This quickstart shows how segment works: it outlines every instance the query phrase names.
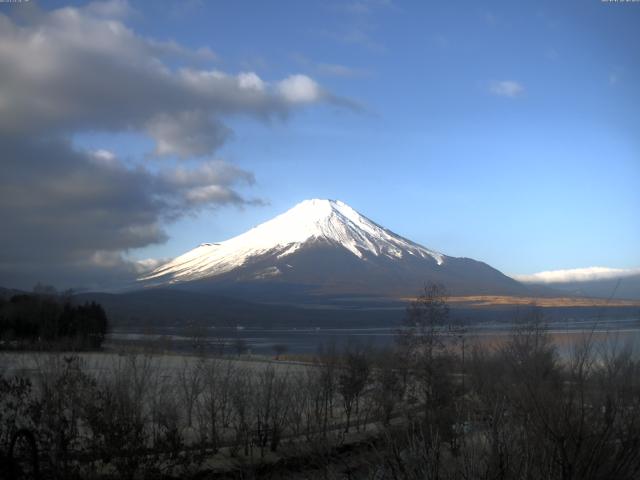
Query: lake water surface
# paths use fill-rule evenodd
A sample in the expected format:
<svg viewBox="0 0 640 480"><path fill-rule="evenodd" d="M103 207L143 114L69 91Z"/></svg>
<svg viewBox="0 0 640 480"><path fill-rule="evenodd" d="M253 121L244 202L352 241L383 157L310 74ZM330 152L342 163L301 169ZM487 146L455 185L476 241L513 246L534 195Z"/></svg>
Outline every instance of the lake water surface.
<svg viewBox="0 0 640 480"><path fill-rule="evenodd" d="M236 327L238 328L205 328L163 327L151 331L132 328L116 330L108 336L108 344L115 347L126 345L155 345L171 351L191 351L198 347L210 352L221 351L232 353L241 350L256 354L269 355L284 351L296 354L315 354L320 348L334 346L338 349L352 343L374 347L384 347L392 345L398 334L398 326L381 327L303 328L265 329ZM640 348L640 319L633 317L591 320L572 319L547 325L548 331L562 353L568 352L573 344L588 337L598 342L622 344ZM506 341L518 325L502 323L484 323L465 327L456 334L459 338L462 334L467 342L477 342L490 346L498 346Z"/></svg>

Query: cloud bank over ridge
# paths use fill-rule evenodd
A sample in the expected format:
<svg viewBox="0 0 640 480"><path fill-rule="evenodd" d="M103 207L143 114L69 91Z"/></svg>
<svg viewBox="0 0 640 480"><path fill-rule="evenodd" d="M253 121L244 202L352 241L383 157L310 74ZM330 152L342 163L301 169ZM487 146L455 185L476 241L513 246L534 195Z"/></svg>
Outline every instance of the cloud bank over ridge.
<svg viewBox="0 0 640 480"><path fill-rule="evenodd" d="M640 268L628 269L622 269L603 267L588 267L586 268L566 269L546 271L525 275L512 275L517 280L527 283L539 283L546 284L576 282L584 282L600 280L623 278L635 275L640 275Z"/></svg>

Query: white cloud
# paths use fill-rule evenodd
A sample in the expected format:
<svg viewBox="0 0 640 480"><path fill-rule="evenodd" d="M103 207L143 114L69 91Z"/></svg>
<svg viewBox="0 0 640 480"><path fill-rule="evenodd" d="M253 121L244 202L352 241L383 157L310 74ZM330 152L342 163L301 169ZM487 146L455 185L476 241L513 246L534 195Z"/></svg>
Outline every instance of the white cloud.
<svg viewBox="0 0 640 480"><path fill-rule="evenodd" d="M512 80L504 80L502 81L492 82L490 86L490 92L495 95L508 97L510 98L514 98L523 94L525 90L524 86L520 83Z"/></svg>
<svg viewBox="0 0 640 480"><path fill-rule="evenodd" d="M20 22L0 13L0 134L67 135L84 131L133 132L150 135L156 142L154 153L158 155L175 155L181 158L210 155L229 138L229 131L223 122L224 116L241 114L259 119L282 118L301 105L324 102L349 108L349 102L322 89L314 79L304 75L294 75L268 83L252 71L235 74L193 66L215 60L215 54L207 47L192 49L171 40L158 40L142 36L125 24L129 5L121 0L77 8L69 7L49 11Z"/></svg>
<svg viewBox="0 0 640 480"><path fill-rule="evenodd" d="M233 184L242 183L249 185L254 183L254 176L248 172L223 161L209 161L189 169L181 167L171 170L165 170L161 177L165 191L172 192L173 197L178 200L175 204L190 208L197 208L202 206L231 203L240 204L260 204L259 200L243 200L233 188Z"/></svg>
<svg viewBox="0 0 640 480"><path fill-rule="evenodd" d="M580 282L620 278L640 274L640 268L628 269L622 269L603 267L588 267L586 268L566 269L547 271L526 275L513 275L514 279L527 283L544 283L546 284L555 283Z"/></svg>
<svg viewBox="0 0 640 480"><path fill-rule="evenodd" d="M105 166L115 166L113 167L119 166L119 162L115 154L109 150L103 149L99 149L89 153L93 158L96 163L101 164Z"/></svg>
<svg viewBox="0 0 640 480"><path fill-rule="evenodd" d="M195 156L203 156L212 152L224 143L232 133L229 129L205 112L199 111L186 111L174 115L162 114L155 117L148 123L147 130L150 136L154 138L156 142L155 154L159 156L169 156L174 155L183 159Z"/></svg>
<svg viewBox="0 0 640 480"><path fill-rule="evenodd" d="M310 103L320 100L323 97L322 92L318 84L308 76L298 74L296 75L292 75L278 83L278 89L281 95L289 102L293 104Z"/></svg>
<svg viewBox="0 0 640 480"><path fill-rule="evenodd" d="M246 72L238 75L238 80L240 88L247 89L251 89L256 90L262 92L265 88L265 82L256 74L252 72Z"/></svg>
<svg viewBox="0 0 640 480"><path fill-rule="evenodd" d="M165 263L171 259L166 258L160 259L150 258L138 260L133 263L135 270L137 274L142 274L147 273L152 271L164 263Z"/></svg>

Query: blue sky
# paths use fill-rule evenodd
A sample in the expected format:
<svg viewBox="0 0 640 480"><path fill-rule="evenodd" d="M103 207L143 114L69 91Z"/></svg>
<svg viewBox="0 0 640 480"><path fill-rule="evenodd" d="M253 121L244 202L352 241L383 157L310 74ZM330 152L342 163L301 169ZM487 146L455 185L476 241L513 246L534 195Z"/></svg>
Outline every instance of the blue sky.
<svg viewBox="0 0 640 480"><path fill-rule="evenodd" d="M259 199L265 204L215 205L186 213L162 224L166 237L141 248L123 249L126 259L171 258L205 241L218 241L234 236L308 198L337 198L397 233L449 255L473 257L511 274L593 266L632 268L640 267L640 47L640 3L609 3L596 0L516 2L442 2L363 0L349 2L301 1L279 2L218 1L132 2L117 20L141 38L172 42L192 51L205 46L214 53L196 67L236 75L250 71L272 85L294 73L309 77L338 101L311 103L279 115L220 114L220 119L233 134L206 155L153 157L154 140L136 129L77 128L70 134L76 149L111 151L131 168L141 167L153 171L217 158L252 174L256 182L236 187L246 199ZM64 2L39 2L41 9L50 11L68 4Z"/></svg>
<svg viewBox="0 0 640 480"><path fill-rule="evenodd" d="M132 254L138 257L174 256L204 241L221 240L240 233L307 198L339 198L394 231L447 254L481 259L510 274L599 265L623 268L640 266L640 48L640 6L585 2L404 2L277 2L238 2L204 2L162 11L147 4L132 4L139 14L132 23L142 33L161 39L173 39L194 48L208 46L220 57L220 65L231 72L254 71L268 80L295 72L308 74L335 92L359 102L366 111L358 113L323 106L294 114L284 122L266 124L250 119L229 119L236 136L217 154L254 172L257 180L250 194L270 202L268 206L205 212L169 227L170 241ZM514 97L491 94L491 86L500 81L518 82L524 92ZM346 67L343 73L331 71L329 65Z"/></svg>

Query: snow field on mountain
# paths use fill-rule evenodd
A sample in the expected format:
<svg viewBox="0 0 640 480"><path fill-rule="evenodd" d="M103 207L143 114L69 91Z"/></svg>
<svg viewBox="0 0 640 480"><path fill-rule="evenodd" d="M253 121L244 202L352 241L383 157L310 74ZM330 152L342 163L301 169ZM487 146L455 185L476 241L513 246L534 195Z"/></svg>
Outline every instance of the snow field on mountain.
<svg viewBox="0 0 640 480"><path fill-rule="evenodd" d="M394 259L400 259L408 255L424 258L433 258L439 266L444 260L444 255L421 246L397 235L365 217L343 202L333 200L314 199L301 202L286 212L240 235L220 243L205 243L165 264L140 279L144 281L161 281L168 284L214 277L231 271L247 263L250 259L273 254L276 260L293 254L307 244L322 241L344 248L358 258L362 258L366 255L385 256Z"/></svg>

